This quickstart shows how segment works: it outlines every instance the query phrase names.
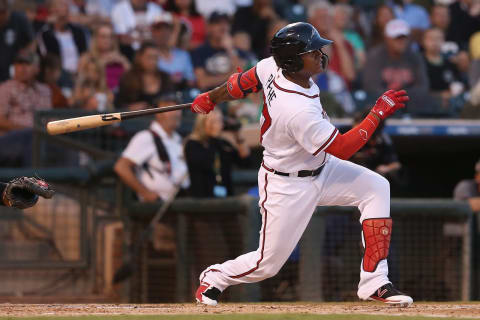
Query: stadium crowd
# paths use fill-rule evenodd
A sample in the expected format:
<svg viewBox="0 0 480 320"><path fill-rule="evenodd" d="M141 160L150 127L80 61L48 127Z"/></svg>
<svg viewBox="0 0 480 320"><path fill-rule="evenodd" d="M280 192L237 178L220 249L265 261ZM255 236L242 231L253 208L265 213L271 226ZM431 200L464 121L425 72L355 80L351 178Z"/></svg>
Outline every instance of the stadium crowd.
<svg viewBox="0 0 480 320"><path fill-rule="evenodd" d="M363 109L385 89L406 88L412 98L405 113L412 117L472 117L480 99L480 2L473 0L436 0L432 1L390 0L339 0L330 2L323 0L18 0L0 0L0 87L1 107L0 126L5 131L32 126L29 115L35 109L58 108L79 108L102 111L118 108L139 109L152 104L163 94L194 89L205 91L222 83L239 67L245 69L269 55L269 40L278 29L291 22L308 21L318 29L321 35L335 42L329 49L329 70L315 79L325 97L324 104L332 116L350 116ZM261 97L253 95L247 99L226 109L246 121L258 122Z"/></svg>

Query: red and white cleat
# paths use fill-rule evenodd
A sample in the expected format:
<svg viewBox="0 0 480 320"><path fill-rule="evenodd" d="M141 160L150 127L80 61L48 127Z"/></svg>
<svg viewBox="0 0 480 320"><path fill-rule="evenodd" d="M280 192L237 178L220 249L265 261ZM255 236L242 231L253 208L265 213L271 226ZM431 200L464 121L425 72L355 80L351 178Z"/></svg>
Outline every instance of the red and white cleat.
<svg viewBox="0 0 480 320"><path fill-rule="evenodd" d="M376 292L369 297L368 300L378 301L383 302L389 305L397 307L408 307L413 303L413 299L405 294L394 288L392 284L388 283L379 288Z"/></svg>
<svg viewBox="0 0 480 320"><path fill-rule="evenodd" d="M221 292L219 289L208 284L209 283L202 282L198 288L196 292L195 297L197 302L200 303L210 306L216 306L218 303L218 298Z"/></svg>

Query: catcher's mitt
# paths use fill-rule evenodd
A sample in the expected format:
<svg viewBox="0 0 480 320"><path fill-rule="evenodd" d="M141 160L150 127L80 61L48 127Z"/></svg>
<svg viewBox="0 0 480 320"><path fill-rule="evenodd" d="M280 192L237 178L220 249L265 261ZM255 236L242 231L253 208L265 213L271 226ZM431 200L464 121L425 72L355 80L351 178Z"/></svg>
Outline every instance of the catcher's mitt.
<svg viewBox="0 0 480 320"><path fill-rule="evenodd" d="M36 204L38 200L38 195L48 199L54 195L55 191L49 187L49 185L44 181L40 179L27 177L20 177L8 182L2 194L2 200L6 206L14 207L20 209L28 208Z"/></svg>

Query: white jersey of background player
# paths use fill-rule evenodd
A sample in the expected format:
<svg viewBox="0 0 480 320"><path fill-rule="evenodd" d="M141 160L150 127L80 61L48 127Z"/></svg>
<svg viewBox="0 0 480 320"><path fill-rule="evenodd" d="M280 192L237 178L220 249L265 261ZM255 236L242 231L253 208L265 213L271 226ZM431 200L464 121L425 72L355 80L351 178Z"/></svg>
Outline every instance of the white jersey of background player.
<svg viewBox="0 0 480 320"><path fill-rule="evenodd" d="M272 57L260 61L257 66L245 72L233 74L225 84L215 89L197 96L192 105L192 112L209 113L217 103L240 98L253 91L263 89L264 101L261 124L261 143L265 149L263 161L258 176L262 222L258 249L223 263L210 266L200 274L200 285L196 293L196 301L209 305L216 305L220 293L231 285L255 282L274 276L287 260L300 238L317 206L326 205L357 206L361 212L362 236L365 250L361 265L358 297L364 300L376 300L399 306L408 306L413 302L412 298L395 289L388 278L387 259L393 222L390 217L390 194L388 181L376 173L346 160L365 144L381 121L403 106L408 99L405 91L387 91L379 98L369 114L363 121L345 134L341 134L330 122L320 103L318 88L310 77L321 72L327 67L328 58L320 49L332 42L321 37L309 23L294 23L283 28L277 32L271 42Z"/></svg>

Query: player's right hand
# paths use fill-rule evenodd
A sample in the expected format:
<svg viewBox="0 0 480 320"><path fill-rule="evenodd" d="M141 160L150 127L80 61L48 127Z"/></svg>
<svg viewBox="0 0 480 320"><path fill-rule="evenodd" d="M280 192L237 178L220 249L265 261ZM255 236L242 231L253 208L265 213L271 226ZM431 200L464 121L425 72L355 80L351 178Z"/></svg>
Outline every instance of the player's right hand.
<svg viewBox="0 0 480 320"><path fill-rule="evenodd" d="M378 116L382 121L394 113L398 109L406 107L404 103L410 99L409 98L405 90L393 91L395 90L389 90L382 94L379 98L371 110L371 112Z"/></svg>
<svg viewBox="0 0 480 320"><path fill-rule="evenodd" d="M200 94L196 97L192 103L191 107L191 111L195 113L207 114L214 109L214 108L216 104L211 101L210 97L208 92Z"/></svg>

